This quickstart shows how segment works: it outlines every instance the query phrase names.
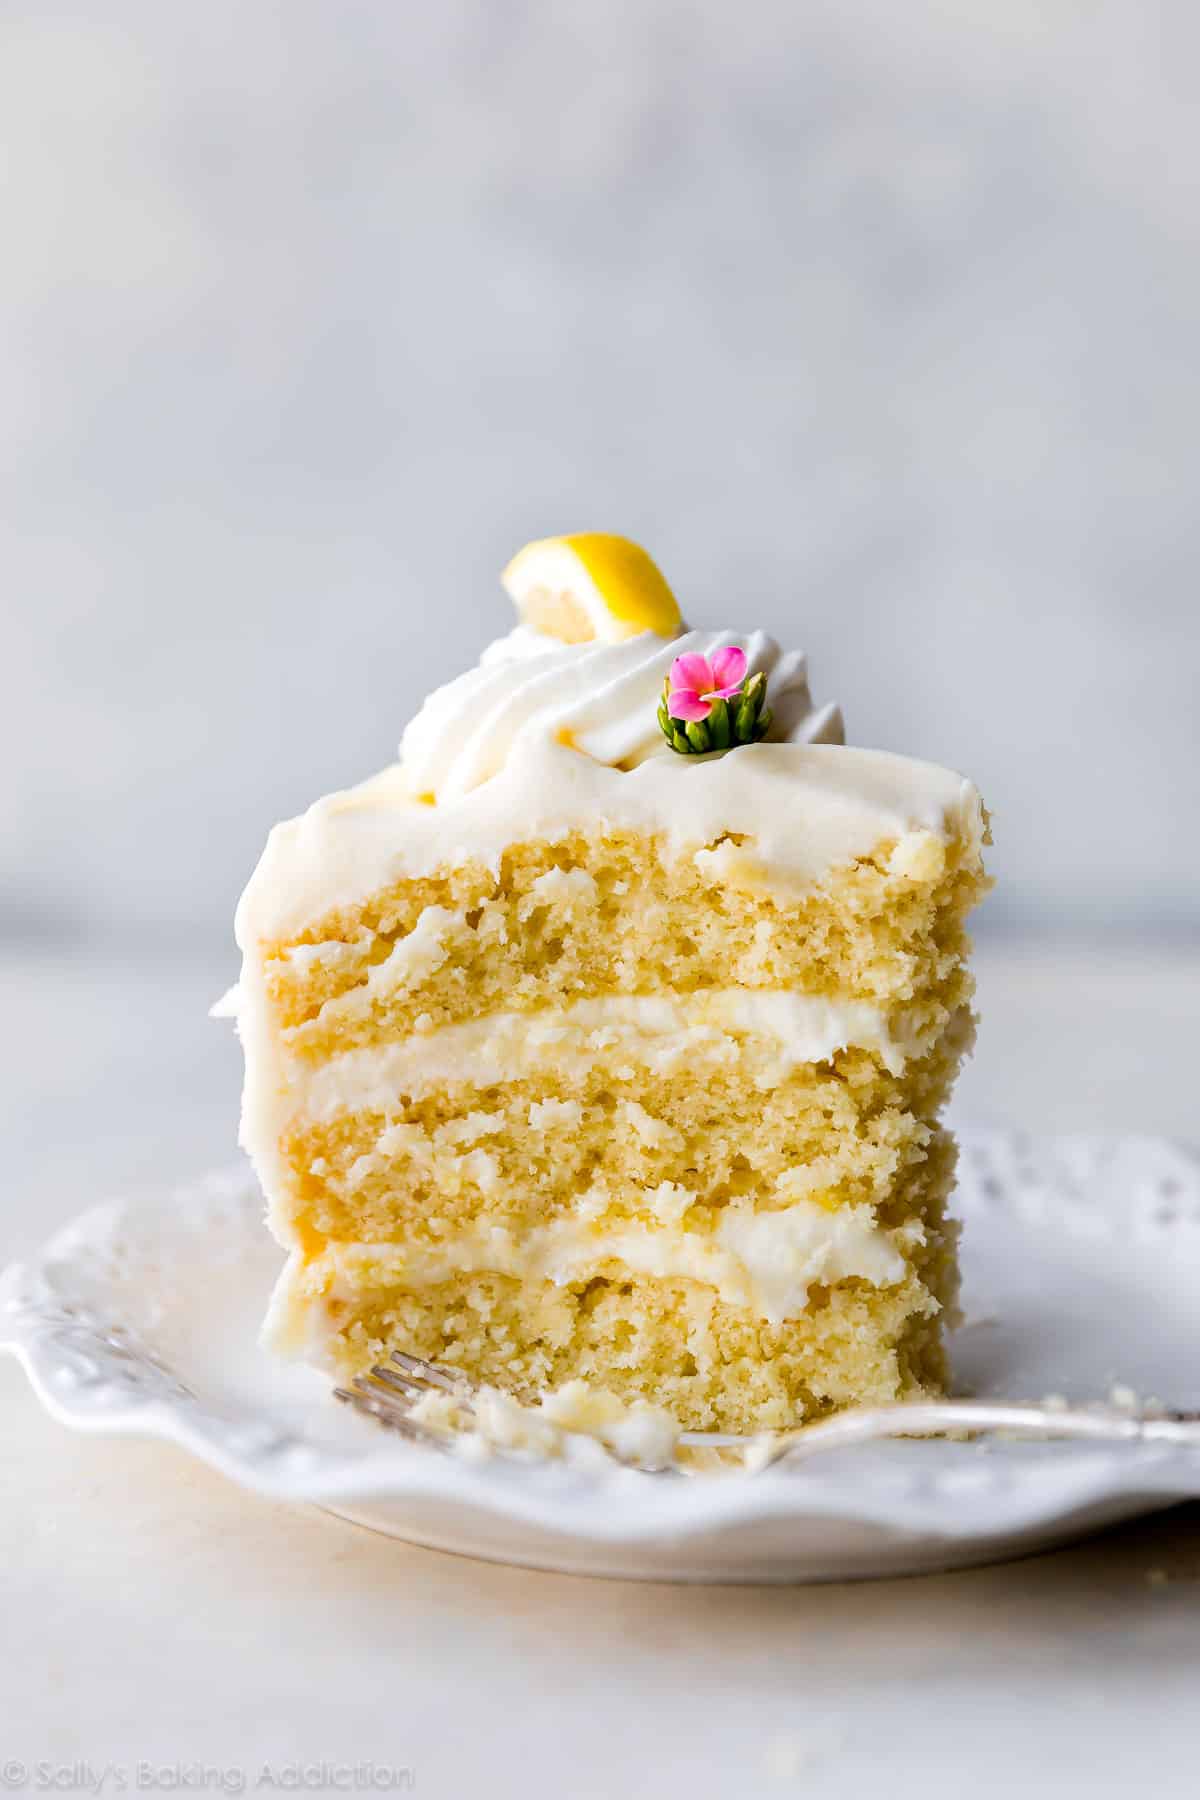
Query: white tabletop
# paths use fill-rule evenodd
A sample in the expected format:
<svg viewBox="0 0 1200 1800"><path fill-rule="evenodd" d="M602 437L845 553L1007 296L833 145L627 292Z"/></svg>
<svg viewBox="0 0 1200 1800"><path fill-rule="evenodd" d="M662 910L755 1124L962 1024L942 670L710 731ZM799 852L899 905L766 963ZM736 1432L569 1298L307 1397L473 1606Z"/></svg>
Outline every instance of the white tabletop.
<svg viewBox="0 0 1200 1800"><path fill-rule="evenodd" d="M272 1791L285 1785L379 1791L442 1795L846 1795L1195 1794L1200 1648L1200 1505L1185 1507L1051 1556L948 1577L794 1590L690 1589L585 1581L475 1564L374 1537L313 1511L259 1501L161 1445L76 1438L42 1416L13 1364L0 1363L6 1429L0 1450L4 1668L0 1784L49 1792L49 1783L114 1791ZM67 956L49 949L8 954L0 965L10 1009L2 1087L12 1180L0 1225L0 1260L19 1253L91 1199L182 1178L232 1155L238 1063L230 1033L203 1014L230 971L214 954ZM1036 1129L1147 1129L1197 1138L1193 1033L1200 1011L1200 955L992 947L980 960L985 1029L958 1108L978 1120L1018 1119Z"/></svg>

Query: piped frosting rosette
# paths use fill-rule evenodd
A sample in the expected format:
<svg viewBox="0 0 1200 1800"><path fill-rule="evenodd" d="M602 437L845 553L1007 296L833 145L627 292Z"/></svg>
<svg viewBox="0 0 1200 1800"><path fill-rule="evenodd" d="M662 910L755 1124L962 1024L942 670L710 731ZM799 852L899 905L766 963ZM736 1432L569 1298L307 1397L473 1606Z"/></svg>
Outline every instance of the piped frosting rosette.
<svg viewBox="0 0 1200 1800"><path fill-rule="evenodd" d="M400 754L414 792L442 803L466 793L499 772L516 750L534 739L557 741L609 766L631 769L655 755L673 755L661 732L657 712L671 668L681 656L702 656L710 665L721 650L736 646L744 652L746 684L761 672L768 684L771 710L770 742L842 743L843 721L837 705L813 706L803 653L785 651L766 633L686 631L669 640L649 631L619 643L566 644L523 624L487 648L476 667L431 694L404 734Z"/></svg>

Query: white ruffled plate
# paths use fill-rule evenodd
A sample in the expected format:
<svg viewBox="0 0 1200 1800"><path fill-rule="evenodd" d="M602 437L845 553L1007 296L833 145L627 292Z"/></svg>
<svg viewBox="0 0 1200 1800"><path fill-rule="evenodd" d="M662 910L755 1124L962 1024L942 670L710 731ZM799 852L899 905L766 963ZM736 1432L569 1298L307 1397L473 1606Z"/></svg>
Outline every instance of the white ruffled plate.
<svg viewBox="0 0 1200 1800"><path fill-rule="evenodd" d="M257 1331L280 1255L261 1225L262 1198L243 1167L150 1203L104 1205L85 1214L33 1260L0 1276L0 1345L19 1356L42 1403L67 1426L99 1433L139 1433L171 1440L258 1493L319 1504L347 1518L420 1544L491 1559L590 1575L701 1581L798 1581L909 1573L990 1560L1053 1545L1105 1524L1200 1494L1200 1450L1048 1444L899 1441L838 1452L796 1468L676 1479L611 1468L465 1461L410 1445L337 1406L321 1376L273 1361L257 1345ZM1186 1152L1151 1139L1031 1141L1016 1135L965 1133L958 1209L964 1218L965 1324L953 1344L959 1387L989 1397L1103 1399L1114 1382L1181 1407L1200 1407L1200 1162Z"/></svg>

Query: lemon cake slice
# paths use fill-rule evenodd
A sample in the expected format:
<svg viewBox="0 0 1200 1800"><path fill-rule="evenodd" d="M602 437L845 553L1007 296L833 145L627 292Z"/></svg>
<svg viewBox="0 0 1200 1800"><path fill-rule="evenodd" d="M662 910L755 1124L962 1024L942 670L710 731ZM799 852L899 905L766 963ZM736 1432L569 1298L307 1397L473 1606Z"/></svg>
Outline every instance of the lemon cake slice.
<svg viewBox="0 0 1200 1800"><path fill-rule="evenodd" d="M964 917L983 891L984 813L973 785L941 767L843 745L840 714L811 704L803 659L762 636L687 630L655 565L625 541L592 534L533 545L505 573L522 621L469 672L433 694L405 733L399 763L274 830L239 907L239 1026L246 1058L242 1137L267 1195L270 1225L289 1255L267 1318L269 1342L345 1375L402 1346L528 1401L580 1378L622 1399L665 1406L685 1428L745 1431L784 1426L840 1407L936 1392L945 1377L941 1332L956 1290L952 1140L938 1118L972 1031Z"/></svg>

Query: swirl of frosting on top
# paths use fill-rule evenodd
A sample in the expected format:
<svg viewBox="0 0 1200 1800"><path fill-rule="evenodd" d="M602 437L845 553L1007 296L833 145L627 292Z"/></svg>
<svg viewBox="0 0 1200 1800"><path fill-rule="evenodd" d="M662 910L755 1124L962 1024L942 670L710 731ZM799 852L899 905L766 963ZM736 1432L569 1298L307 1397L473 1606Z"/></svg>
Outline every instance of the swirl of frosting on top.
<svg viewBox="0 0 1200 1800"><path fill-rule="evenodd" d="M656 716L665 678L676 656L695 651L709 658L718 648L738 644L748 656L747 678L761 670L769 678L768 703L774 713L768 739L801 743L843 743L842 717L837 706L814 707L809 692L804 655L784 652L768 634L688 631L668 640L650 631L618 643L565 644L523 624L485 650L477 667L431 693L402 736L401 757L411 791L439 804L467 793L500 771L517 743L538 737L563 744L609 766L630 770L654 755L675 755L661 735Z"/></svg>

